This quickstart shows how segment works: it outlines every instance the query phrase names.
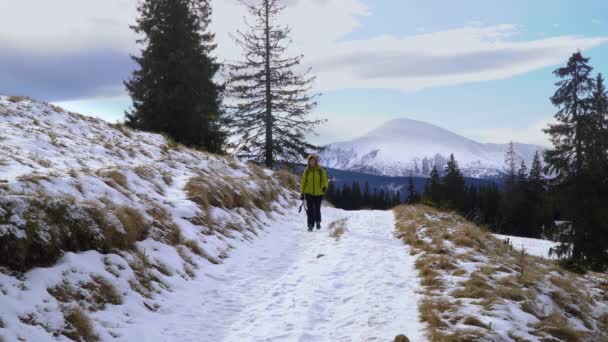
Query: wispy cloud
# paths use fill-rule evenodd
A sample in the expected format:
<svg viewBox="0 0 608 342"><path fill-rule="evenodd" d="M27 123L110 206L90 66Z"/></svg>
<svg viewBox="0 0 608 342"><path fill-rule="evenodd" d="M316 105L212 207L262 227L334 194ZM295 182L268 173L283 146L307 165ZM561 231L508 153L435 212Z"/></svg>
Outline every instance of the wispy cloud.
<svg viewBox="0 0 608 342"><path fill-rule="evenodd" d="M329 90L353 88L388 88L409 91L432 87L501 79L510 77L562 62L572 51L591 48L607 42L607 37L560 36L533 40L522 40L515 25L487 25L480 21L470 22L467 26L434 32L427 27L409 36L384 35L358 40L348 39L349 35L361 27L361 17L373 15L362 0L288 0L289 7L280 20L293 28L292 54L303 53L305 66L311 66L318 77L316 85L320 90ZM0 14L3 30L0 34L1 53L0 58L0 78L3 82L0 92L21 93L56 101L125 94L122 83L134 66L128 55L138 51L136 36L129 28L136 18L136 0L110 0L100 1L58 0L54 1L22 0L8 3ZM219 46L216 52L221 60L238 58L241 52L228 35L243 27L243 19L247 14L236 0L213 0L214 14L212 26ZM34 6L38 11L29 11Z"/></svg>
<svg viewBox="0 0 608 342"><path fill-rule="evenodd" d="M499 127L481 128L477 127L463 132L464 135L482 142L499 143L505 143L511 141L529 143L544 146L551 146L548 135L543 132L543 129L547 128L551 123L555 123L555 119L551 116L547 116L547 118L532 123L526 127Z"/></svg>
<svg viewBox="0 0 608 342"><path fill-rule="evenodd" d="M438 86L502 79L532 71L559 63L574 51L588 49L608 42L608 37L598 37L590 38L574 36L563 36L525 41L515 40L519 31L512 25L498 25L496 26L471 26L444 31L403 37L384 36L371 39L336 43L330 53L323 54L314 60L313 65L319 76L321 86L326 89L347 88L389 88L409 91Z"/></svg>

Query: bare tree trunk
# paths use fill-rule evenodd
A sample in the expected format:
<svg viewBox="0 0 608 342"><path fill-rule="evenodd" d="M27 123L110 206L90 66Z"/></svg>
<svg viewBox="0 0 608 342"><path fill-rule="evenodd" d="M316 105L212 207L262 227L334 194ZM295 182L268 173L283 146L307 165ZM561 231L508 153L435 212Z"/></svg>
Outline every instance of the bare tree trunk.
<svg viewBox="0 0 608 342"><path fill-rule="evenodd" d="M266 56L265 60L266 90L266 157L266 166L270 168L274 165L273 155L273 137L272 132L273 128L272 111L271 84L271 75L270 60L271 56L270 41L269 4L268 0L265 0L265 19L266 31L265 42Z"/></svg>
<svg viewBox="0 0 608 342"><path fill-rule="evenodd" d="M317 105L318 94L311 93L314 76L310 75L310 68L302 72L298 71L303 56L287 57L290 29L277 23L278 16L285 7L282 0L241 0L242 4L247 7L254 20L247 24L249 32L238 31L234 37L238 45L243 48L243 59L227 66L228 93L233 101L229 106L231 131L235 138L234 149L237 156L262 163L269 167L274 167L276 162L301 162L309 152L316 151L320 148L305 141L307 136L314 132L314 128L325 120L310 119L309 114Z"/></svg>

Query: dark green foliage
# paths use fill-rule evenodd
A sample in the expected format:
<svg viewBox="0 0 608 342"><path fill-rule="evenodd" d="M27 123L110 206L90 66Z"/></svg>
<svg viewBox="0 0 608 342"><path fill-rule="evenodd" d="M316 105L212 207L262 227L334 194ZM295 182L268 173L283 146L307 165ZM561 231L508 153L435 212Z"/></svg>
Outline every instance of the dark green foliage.
<svg viewBox="0 0 608 342"><path fill-rule="evenodd" d="M140 15L132 29L143 37L137 42L144 46L140 56L132 56L133 60L138 64L138 68L125 84L133 102L133 109L126 114L127 124L134 128L149 131L165 133L174 140L190 146L202 148L215 153L221 152L225 141L226 135L220 126L223 120L220 108L222 87L212 80L219 69L219 65L211 55L215 48L214 35L208 32L211 16L211 6L208 0L142 0L138 8Z"/></svg>
<svg viewBox="0 0 608 342"><path fill-rule="evenodd" d="M442 177L442 185L444 196L445 206L460 211L464 211L466 204L466 190L464 177L459 168L453 154L451 154L446 166L443 179Z"/></svg>
<svg viewBox="0 0 608 342"><path fill-rule="evenodd" d="M545 155L548 170L555 175L552 189L561 212L565 219L570 222L570 228L565 234L561 234L563 244L560 250L573 260L569 261L582 267L601 271L608 267L608 211L606 205L608 198L608 103L603 77L599 74L595 80L590 77L592 67L588 64L589 60L577 52L571 56L566 66L557 69L553 72L560 80L555 84L558 88L550 101L559 109L555 116L558 122L545 130L551 137L553 149L547 151Z"/></svg>
<svg viewBox="0 0 608 342"><path fill-rule="evenodd" d="M408 180L408 185L407 189L408 195L406 199L406 203L410 204L414 204L420 202L421 199L420 196L416 190L414 184L413 178L411 174Z"/></svg>
<svg viewBox="0 0 608 342"><path fill-rule="evenodd" d="M436 167L434 166L431 171L429 179L425 185L425 189L423 198L425 203L438 206L442 203L443 199L443 190L441 181Z"/></svg>
<svg viewBox="0 0 608 342"><path fill-rule="evenodd" d="M497 232L514 235L532 237L540 237L544 234L551 233L554 212L548 205L547 197L539 154L537 153L532 170L528 173L526 165L522 161L519 168L516 167L516 157L511 147L505 159L507 166L507 177L504 191L500 192L496 184L488 185L471 185L467 188L457 162L452 155L449 159L443 177L439 177L437 170L433 169L425 187L424 199L425 203L442 209L455 210L479 225L484 225Z"/></svg>
<svg viewBox="0 0 608 342"><path fill-rule="evenodd" d="M375 189L370 193L369 184L366 183L363 195L361 192L359 182L355 181L350 185L346 184L345 183L341 189L337 189L334 182L330 181L329 187L325 198L335 206L335 207L347 210L373 209L384 210L389 209L401 204L401 198L399 192L387 191L384 188L379 190Z"/></svg>

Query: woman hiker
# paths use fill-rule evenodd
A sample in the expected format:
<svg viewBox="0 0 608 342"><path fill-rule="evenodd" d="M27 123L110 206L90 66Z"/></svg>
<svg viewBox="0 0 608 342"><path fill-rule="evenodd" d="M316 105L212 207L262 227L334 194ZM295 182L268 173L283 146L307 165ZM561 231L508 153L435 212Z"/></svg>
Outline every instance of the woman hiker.
<svg viewBox="0 0 608 342"><path fill-rule="evenodd" d="M319 164L318 156L313 155L308 156L308 164L303 173L301 183L301 198L306 200L307 206L308 231L312 231L315 224L317 229L321 229L321 205L325 192L328 187L328 179L326 171Z"/></svg>

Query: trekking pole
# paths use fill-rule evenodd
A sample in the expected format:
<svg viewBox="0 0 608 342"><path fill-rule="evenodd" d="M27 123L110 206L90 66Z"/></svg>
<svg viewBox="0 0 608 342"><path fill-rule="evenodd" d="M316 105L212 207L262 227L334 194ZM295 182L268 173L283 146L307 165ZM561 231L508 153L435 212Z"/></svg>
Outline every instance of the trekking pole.
<svg viewBox="0 0 608 342"><path fill-rule="evenodd" d="M306 213L308 213L308 208L306 206L306 201L304 200L302 200L302 203L300 207L299 206L299 211L297 212L301 213L303 208L304 208Z"/></svg>

